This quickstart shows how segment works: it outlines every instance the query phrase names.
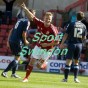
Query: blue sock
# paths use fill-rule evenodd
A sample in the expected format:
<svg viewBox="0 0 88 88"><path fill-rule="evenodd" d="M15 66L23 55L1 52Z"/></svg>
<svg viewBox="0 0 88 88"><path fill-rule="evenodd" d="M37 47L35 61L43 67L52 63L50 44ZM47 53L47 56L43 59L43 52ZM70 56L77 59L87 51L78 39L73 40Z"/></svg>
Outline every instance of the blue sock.
<svg viewBox="0 0 88 88"><path fill-rule="evenodd" d="M8 72L10 70L14 67L16 66L16 61L14 59L7 67L4 71L4 72Z"/></svg>
<svg viewBox="0 0 88 88"><path fill-rule="evenodd" d="M77 78L79 70L79 66L78 65L74 65L74 78Z"/></svg>

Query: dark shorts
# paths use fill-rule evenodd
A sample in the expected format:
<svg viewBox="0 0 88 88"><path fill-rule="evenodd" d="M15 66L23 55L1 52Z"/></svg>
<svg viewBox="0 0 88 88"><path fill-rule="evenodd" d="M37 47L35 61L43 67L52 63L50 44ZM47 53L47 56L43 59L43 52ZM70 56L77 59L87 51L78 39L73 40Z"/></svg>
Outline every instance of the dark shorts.
<svg viewBox="0 0 88 88"><path fill-rule="evenodd" d="M20 56L20 54L19 54L21 50L21 48L20 44L18 44L14 42L9 41L10 48L13 55L18 56Z"/></svg>
<svg viewBox="0 0 88 88"><path fill-rule="evenodd" d="M66 59L77 59L77 61L80 57L80 56L82 49L82 44L68 44L68 51L66 57Z"/></svg>

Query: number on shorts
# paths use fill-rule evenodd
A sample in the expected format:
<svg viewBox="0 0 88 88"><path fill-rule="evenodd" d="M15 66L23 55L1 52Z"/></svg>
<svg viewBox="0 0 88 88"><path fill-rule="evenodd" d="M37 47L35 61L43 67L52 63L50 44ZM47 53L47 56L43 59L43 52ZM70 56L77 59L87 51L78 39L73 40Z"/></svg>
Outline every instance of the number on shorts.
<svg viewBox="0 0 88 88"><path fill-rule="evenodd" d="M82 29L80 28L75 28L74 31L74 37L78 38L82 38Z"/></svg>

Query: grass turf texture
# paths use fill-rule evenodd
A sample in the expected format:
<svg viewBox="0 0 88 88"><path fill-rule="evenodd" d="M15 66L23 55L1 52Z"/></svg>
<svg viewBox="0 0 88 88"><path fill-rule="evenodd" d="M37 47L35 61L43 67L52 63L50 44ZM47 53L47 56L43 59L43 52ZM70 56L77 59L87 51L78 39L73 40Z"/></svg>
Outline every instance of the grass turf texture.
<svg viewBox="0 0 88 88"><path fill-rule="evenodd" d="M55 74L47 73L33 72L32 73L30 77L30 78L29 82L25 83L22 83L22 78L24 77L25 73L26 72L18 71L17 70L18 75L22 77L21 79L15 78L11 78L10 76L11 72L12 71L8 72L8 76L10 77L6 78L5 78L1 76L0 77L0 88L88 88L88 76L79 76L79 78L81 82L82 83L74 83L73 79L73 75L70 75L69 78L68 82L66 83L61 82L62 78L63 80L63 75L61 74ZM2 73L2 70L0 70L0 73Z"/></svg>

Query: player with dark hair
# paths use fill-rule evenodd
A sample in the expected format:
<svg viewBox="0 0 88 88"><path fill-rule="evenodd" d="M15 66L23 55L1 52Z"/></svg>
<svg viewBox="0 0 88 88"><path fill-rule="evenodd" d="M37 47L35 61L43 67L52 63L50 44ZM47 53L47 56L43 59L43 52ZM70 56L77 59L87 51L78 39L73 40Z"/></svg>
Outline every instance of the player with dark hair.
<svg viewBox="0 0 88 88"><path fill-rule="evenodd" d="M58 42L53 40L54 41L47 41L49 40L42 41L38 40L36 45L35 46L31 55L31 58L30 63L29 63L26 71L26 75L24 79L23 78L23 82L28 82L28 76L29 78L31 71L32 73L33 66L37 58L39 61L37 65L37 67L39 67L40 68L44 61L50 57L51 53L51 51L49 52L50 51L46 52L41 52L42 50L46 49L47 50L52 49L54 45L58 44ZM51 12L46 12L44 16L44 21L42 21L34 16L27 8L24 3L21 5L24 10L26 14L29 19L34 21L37 26L38 31L36 32L40 33L39 37L41 38L43 35L50 36L48 35L53 35L55 37L56 36L58 32L56 27L55 26L51 24L53 16ZM39 54L38 51L40 51L40 52Z"/></svg>
<svg viewBox="0 0 88 88"><path fill-rule="evenodd" d="M84 13L80 11L80 12L77 13L77 21L75 22L70 23L68 27L67 28L66 32L62 40L60 47L61 49L64 48L64 44L67 39L68 41L68 45L67 43L68 47L68 51L66 57L66 64L64 74L64 79L61 81L66 82L67 82L68 76L72 62L72 59L74 59L74 80L77 84L78 83L80 82L77 77L78 77L79 65L79 61L80 55L82 48L82 43L86 38L86 30L87 32L86 27L81 21L84 17Z"/></svg>
<svg viewBox="0 0 88 88"><path fill-rule="evenodd" d="M26 38L27 31L26 33L27 29L28 30L30 23L28 20L29 19L23 18L21 19L19 19L12 30L10 32L8 37L7 46L10 47L11 50L13 55L15 56L14 60L12 61L2 73L1 75L4 77L8 77L7 74L8 71L12 69L12 73L11 77L20 78L18 77L20 76L16 75L16 71L17 65L20 59L20 55L21 47L20 43L25 44L23 45L28 45L29 43Z"/></svg>

